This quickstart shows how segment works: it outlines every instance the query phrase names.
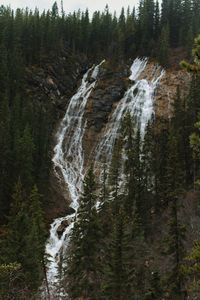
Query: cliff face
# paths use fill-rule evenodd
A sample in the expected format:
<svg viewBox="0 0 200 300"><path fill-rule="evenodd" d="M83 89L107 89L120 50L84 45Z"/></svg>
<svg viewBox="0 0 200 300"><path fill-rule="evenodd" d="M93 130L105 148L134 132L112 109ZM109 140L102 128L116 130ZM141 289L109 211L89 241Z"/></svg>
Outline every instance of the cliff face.
<svg viewBox="0 0 200 300"><path fill-rule="evenodd" d="M80 80L89 66L86 59L74 56L63 52L61 56L47 59L41 66L33 66L26 71L27 95L34 101L35 105L39 105L45 112L50 105L53 112L52 119L54 130L52 133L52 151L53 149L55 134L58 126L65 113L69 100L76 90L80 83ZM84 117L87 122L83 143L85 160L86 167L93 159L94 148L101 137L104 133L104 128L109 121L112 113L117 104L123 96L125 92L131 84L129 77L131 62L118 65L106 61L101 68L98 81L88 101ZM185 71L175 68L171 68L166 71L156 92L155 99L155 113L156 117L167 119L173 114L173 102L176 96L176 92L177 86L184 86L184 90L182 89L182 93L187 94L188 92L190 77ZM49 219L64 215L69 212L68 209L69 198L65 186L62 181L57 179L52 169L50 179L49 202L47 214ZM151 60L141 75L141 78L151 80L154 74L156 63Z"/></svg>
<svg viewBox="0 0 200 300"><path fill-rule="evenodd" d="M49 138L51 142L52 146L49 150L49 157L52 158L56 132L61 120L63 117L67 108L69 101L78 87L81 79L86 70L89 66L85 57L78 57L67 52L60 53L58 56L53 56L45 57L41 63L30 67L26 69L24 81L25 81L25 97L28 98L32 106L39 110L45 115L49 121L49 127L52 128L51 133ZM53 169L52 168L48 185L48 193L46 201L46 216L49 223L54 218L61 215L65 215L68 211L68 203L66 202L68 198L65 187L55 177Z"/></svg>
<svg viewBox="0 0 200 300"><path fill-rule="evenodd" d="M85 162L87 166L88 161L93 160L93 152L94 148L101 137L103 133L103 130L108 122L114 108L123 96L128 87L129 66L125 65L121 65L116 68L115 66L105 63L102 67L98 78L99 78L95 88L90 97L86 108L85 117L87 121L87 125L83 143L85 156Z"/></svg>
<svg viewBox="0 0 200 300"><path fill-rule="evenodd" d="M117 104L123 96L125 92L132 83L129 79L130 71L129 72L130 66L126 65L122 65L116 70L114 66L106 64L102 66L102 70L100 74L98 83L95 88L88 102L85 118L87 119L87 128L84 139L84 149L86 164L93 159L93 150L97 142L104 133L104 128L109 121L112 113ZM170 69L166 70L164 75L161 79L156 92L154 106L156 118L167 119L171 117L173 113L173 103L176 98L177 88L179 85L182 96L187 95L189 91L190 75L183 70L175 68ZM150 61L145 69L142 73L139 79L146 79L149 81L153 79L158 66L156 62ZM180 88L184 86L184 89Z"/></svg>
<svg viewBox="0 0 200 300"><path fill-rule="evenodd" d="M175 98L176 98L177 89L178 85L180 88L181 96L183 97L187 95L189 91L189 88L191 77L185 70L179 70L171 68L171 69L166 70L165 74L161 80L157 92L155 100L155 113L157 117L164 118L168 118L172 117L173 113L173 103Z"/></svg>
<svg viewBox="0 0 200 300"><path fill-rule="evenodd" d="M52 56L45 58L43 62L39 65L34 66L27 68L25 78L26 86L26 90L27 96L33 99L37 105L39 104L45 109L51 105L54 110L53 121L59 120L62 118L63 114L66 109L69 98L72 96L79 84L79 80L87 67L87 60L83 57L78 57L67 52L63 52L58 56Z"/></svg>

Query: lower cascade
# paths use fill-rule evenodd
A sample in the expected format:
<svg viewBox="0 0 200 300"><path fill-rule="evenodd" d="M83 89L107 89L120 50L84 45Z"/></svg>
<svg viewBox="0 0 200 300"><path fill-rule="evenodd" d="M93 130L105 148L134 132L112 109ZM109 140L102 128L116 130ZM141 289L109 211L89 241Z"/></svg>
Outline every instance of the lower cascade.
<svg viewBox="0 0 200 300"><path fill-rule="evenodd" d="M78 200L82 189L82 183L84 176L84 156L83 141L86 128L86 122L84 115L88 100L99 79L99 71L104 62L103 60L100 64L95 67L90 68L83 77L81 84L76 94L71 98L65 115L62 121L56 136L57 142L54 151L53 161L55 174L59 180L64 181L71 201L72 214L65 217L56 219L51 225L50 236L46 245L46 254L49 260L47 272L47 279L50 292L52 299L62 299L63 291L59 291L59 296L56 287L58 280L58 272L59 264L70 242L70 236L75 220L76 213L79 206ZM104 130L102 137L95 148L94 165L96 168L99 161L104 161L109 165L111 161L113 148L120 129L120 125L123 118L128 111L134 117L137 126L140 130L141 136L143 139L148 122L151 120L154 113L154 98L155 92L160 80L165 72L157 65L152 71L151 80L143 79L143 73L147 66L148 62L147 58L142 59L136 58L131 67L131 74L129 78L131 82L130 88L125 92L124 96L118 103L111 115L108 123ZM59 229L64 225L62 230Z"/></svg>

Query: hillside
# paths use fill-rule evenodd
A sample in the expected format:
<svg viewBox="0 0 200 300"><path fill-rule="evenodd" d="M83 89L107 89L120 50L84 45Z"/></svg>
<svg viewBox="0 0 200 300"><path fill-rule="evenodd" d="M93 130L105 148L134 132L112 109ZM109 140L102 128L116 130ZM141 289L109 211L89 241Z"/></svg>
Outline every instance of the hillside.
<svg viewBox="0 0 200 300"><path fill-rule="evenodd" d="M200 238L199 176L200 138L199 132L200 94L200 39L198 35L200 26L200 6L198 0L163 0L161 5L153 0L140 1L138 9L121 10L119 17L111 13L107 5L103 12L95 12L91 17L88 12L60 13L56 2L50 10L42 12L19 9L14 12L10 7L0 6L0 299L25 300L29 299L54 300L197 300L200 296L199 274Z"/></svg>

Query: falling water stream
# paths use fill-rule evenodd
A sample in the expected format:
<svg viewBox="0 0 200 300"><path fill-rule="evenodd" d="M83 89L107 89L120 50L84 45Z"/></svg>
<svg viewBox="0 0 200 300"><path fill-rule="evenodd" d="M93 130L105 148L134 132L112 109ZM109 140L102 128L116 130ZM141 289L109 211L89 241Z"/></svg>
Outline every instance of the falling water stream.
<svg viewBox="0 0 200 300"><path fill-rule="evenodd" d="M131 67L131 74L129 78L133 83L133 84L127 91L124 96L118 104L111 117L109 121L105 130L106 133L100 142L97 146L96 151L95 161L99 161L102 157L107 163L111 161L113 148L116 139L120 129L121 121L128 111L134 119L138 128L140 129L141 138L143 139L145 134L145 130L148 123L151 119L154 113L154 97L156 88L160 80L164 74L164 70L157 66L152 70L151 78L152 77L150 82L145 79L138 79L147 66L148 60L147 58L141 60L137 57Z"/></svg>
<svg viewBox="0 0 200 300"><path fill-rule="evenodd" d="M95 86L98 79L99 70L104 61L98 65L88 70L83 77L81 85L76 93L71 99L64 117L60 125L57 135L57 143L54 149L54 155L53 159L55 173L59 180L64 180L71 200L71 206L75 212L65 217L56 219L51 225L50 234L46 247L46 253L50 258L47 273L47 279L52 293L58 279L58 267L60 258L67 248L70 238L70 234L73 227L75 217L78 206L78 201L82 187L82 183L84 176L84 155L82 143L85 131L86 123L84 118L84 114L88 99ZM131 75L129 78L132 82L131 86L127 91L114 110L106 128L105 133L96 148L95 161L98 161L102 155L106 157L107 164L111 161L113 147L119 130L121 121L124 115L129 111L131 115L135 117L137 125L140 129L142 137L144 136L146 127L154 112L154 98L155 90L164 72L159 66L154 68L151 81L139 78L146 67L149 60L137 58L133 63L131 67ZM60 237L57 232L59 227L64 220L68 225Z"/></svg>

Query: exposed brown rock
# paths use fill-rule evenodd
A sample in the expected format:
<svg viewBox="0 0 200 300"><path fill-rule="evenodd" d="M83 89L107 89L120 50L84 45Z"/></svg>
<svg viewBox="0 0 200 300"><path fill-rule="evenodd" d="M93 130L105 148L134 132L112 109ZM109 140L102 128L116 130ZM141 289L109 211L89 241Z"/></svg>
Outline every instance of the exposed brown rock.
<svg viewBox="0 0 200 300"><path fill-rule="evenodd" d="M27 90L27 94L34 99L35 103L38 103L44 111L51 104L55 112L54 119L54 131L51 136L55 136L56 131L65 112L70 98L76 90L79 84L79 80L89 67L87 65L83 58L78 59L75 57L67 57L67 53L62 56L45 62L42 67L38 66L33 66L27 70L26 74ZM87 121L87 126L83 142L86 167L93 161L94 150L97 143L105 132L105 128L114 109L132 82L128 80L130 64L129 66L124 63L120 65L112 64L106 62L101 68L97 85L91 95L88 102L85 114L85 118ZM155 96L155 110L157 118L166 119L172 116L173 110L172 104L176 96L176 91L178 84L183 94L187 94L190 80L190 76L176 64L176 67L168 69L161 80ZM56 177L55 172L52 170L50 181L49 203L47 213L49 221L57 217L67 215L70 201L67 189L62 179L62 176ZM157 64L151 60L140 77L148 80L152 80Z"/></svg>
<svg viewBox="0 0 200 300"><path fill-rule="evenodd" d="M181 94L182 96L186 96L188 94L191 77L185 70L168 69L163 77L160 82L160 84L157 90L155 100L155 112L157 117L170 118L173 114L173 103L176 98L177 87L179 86L180 88Z"/></svg>
<svg viewBox="0 0 200 300"><path fill-rule="evenodd" d="M70 224L68 221L69 220L64 220L64 222L63 220L57 230L58 237L60 238L64 232L65 230Z"/></svg>

